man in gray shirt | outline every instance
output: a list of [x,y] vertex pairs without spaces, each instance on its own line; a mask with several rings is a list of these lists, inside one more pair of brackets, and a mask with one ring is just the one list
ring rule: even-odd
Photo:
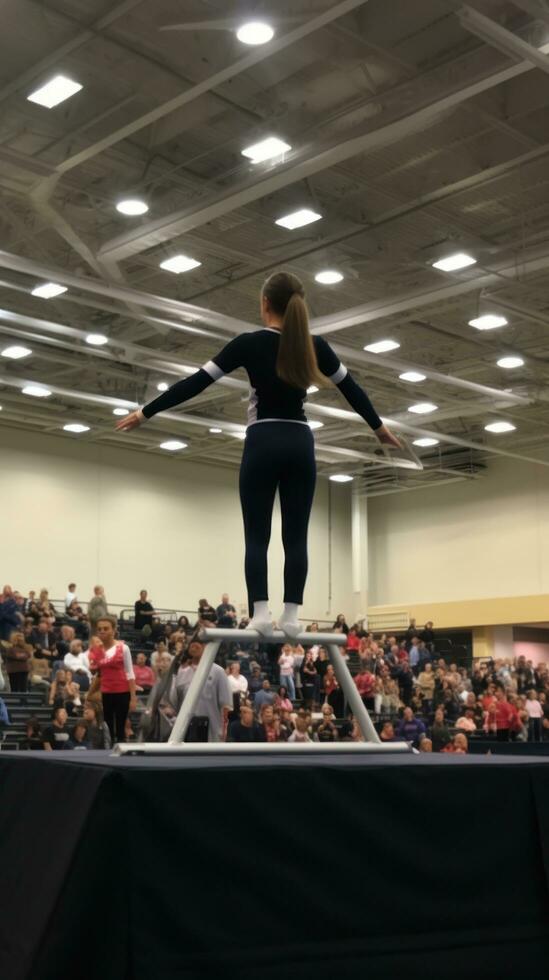
[[[208,742],[225,741],[228,713],[233,710],[233,699],[227,676],[222,668],[214,663],[211,668],[195,709],[195,716],[208,717]],[[180,668],[176,676],[175,685],[177,708],[179,710],[194,677],[195,672],[204,650],[204,645],[194,640],[189,647],[189,653],[191,660],[191,664]]]

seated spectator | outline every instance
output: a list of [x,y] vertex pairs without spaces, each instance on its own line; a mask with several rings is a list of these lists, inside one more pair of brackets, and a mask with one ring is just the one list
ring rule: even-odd
[[335,719],[332,708],[329,704],[322,705],[322,720],[317,726],[315,732],[316,740],[320,742],[335,741],[339,740],[339,733],[335,723]]
[[193,632],[193,628],[190,623],[188,618],[185,614],[179,617],[177,624],[178,631],[180,631],[187,635],[189,635]]
[[154,654],[152,655],[151,660],[157,680],[167,674],[171,667],[174,658],[167,650],[159,651],[158,649],[156,659]]
[[394,726],[392,722],[385,721],[382,726],[379,734],[381,742],[394,742],[398,740],[395,734]]
[[103,719],[102,713],[97,705],[91,701],[87,701],[83,710],[83,719],[87,727],[87,745],[89,749],[98,750],[107,750],[111,748],[112,744],[109,729]]
[[280,710],[284,709],[291,712],[293,709],[293,705],[292,701],[288,697],[287,691],[284,686],[280,686],[274,700],[274,707]]
[[430,662],[425,662],[423,667],[418,676],[418,687],[421,692],[424,702],[425,710],[430,711],[433,703],[435,684],[435,676]]
[[431,727],[431,737],[433,744],[433,751],[439,752],[451,742],[451,734],[447,726],[445,718],[445,712],[443,707],[438,707],[435,712],[433,723]]
[[38,718],[32,717],[26,722],[25,731],[25,738],[21,744],[20,749],[28,751],[42,751],[44,748],[44,737],[41,728],[40,722]]
[[216,626],[217,618],[216,611],[209,603],[207,599],[200,599],[198,609],[198,622],[205,628]]
[[457,719],[455,727],[460,730],[468,734],[474,733],[477,731],[477,727],[474,716],[474,711],[470,708],[466,708],[464,713],[461,717]]
[[309,724],[310,722],[308,713],[302,710],[300,710],[297,714],[295,722],[295,728],[288,738],[288,743],[303,742],[312,742],[309,732]]
[[419,752],[433,753],[433,744],[432,740],[427,737],[421,739],[419,746]]
[[255,664],[251,669],[251,673],[248,684],[248,696],[253,701],[255,700],[255,696],[259,690],[261,690],[263,682],[263,677],[259,665]]
[[228,742],[264,742],[266,738],[264,726],[255,721],[253,709],[249,704],[243,704],[240,709],[240,716],[238,720],[231,722],[228,732]]
[[70,644],[75,638],[75,632],[74,627],[65,624],[60,627],[59,636],[56,641],[56,647],[59,660],[63,661],[64,657],[70,650]]
[[264,679],[260,690],[255,694],[254,701],[254,708],[259,717],[263,706],[273,706],[275,695],[271,688],[270,683],[268,679]]
[[337,617],[332,627],[332,631],[342,633],[349,634],[349,628],[345,620],[345,615],[341,613]]
[[56,707],[54,711],[52,724],[45,728],[43,734],[43,748],[47,751],[56,751],[68,749],[71,735],[70,729],[67,726],[67,713],[64,707]]
[[276,718],[272,704],[265,703],[260,710],[259,718],[264,734],[266,742],[276,742],[280,741],[280,725]]
[[89,666],[89,662],[88,653],[83,651],[82,639],[73,639],[70,643],[69,652],[65,654],[63,663],[65,668],[71,670],[74,680],[79,686],[80,691],[87,692],[89,689],[91,681],[91,672]]
[[147,664],[145,652],[138,652],[134,666],[134,671],[137,691],[148,693],[154,685],[156,680],[153,669]]
[[403,717],[398,726],[397,733],[398,738],[412,743],[413,746],[417,748],[422,737],[426,735],[426,729],[424,723],[415,717],[413,711],[410,707],[406,707],[403,713]]
[[74,725],[68,747],[71,749],[80,751],[88,749],[88,738],[87,725],[85,721],[80,720]]
[[240,661],[233,661],[229,666],[227,677],[231,693],[239,698],[246,695],[248,690],[248,679],[240,673]]
[[11,632],[8,642],[2,643],[2,655],[5,663],[11,692],[26,692],[28,685],[28,679],[32,657],[32,647],[25,640],[23,633],[19,632]]
[[47,692],[50,688],[51,669],[47,660],[33,655],[31,659],[28,680],[32,690],[33,687],[40,687]]
[[463,733],[457,733],[451,742],[443,749],[441,751],[446,753],[459,754],[466,754],[468,751],[468,743],[466,735]]
[[347,651],[358,651],[360,644],[360,638],[358,635],[356,626],[353,626],[349,631],[347,639]]
[[382,676],[376,689],[375,700],[375,710],[376,714],[387,715],[396,715],[402,705],[399,694],[398,684],[388,676]]
[[291,711],[282,707],[279,711],[279,723],[281,738],[283,741],[287,741],[295,727]]

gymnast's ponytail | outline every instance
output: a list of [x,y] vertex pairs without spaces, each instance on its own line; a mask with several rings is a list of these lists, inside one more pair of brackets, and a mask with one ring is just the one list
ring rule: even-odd
[[262,294],[268,301],[270,309],[276,314],[283,317],[276,368],[277,374],[282,380],[296,388],[306,389],[311,385],[325,386],[328,382],[319,369],[314,346],[309,327],[309,317],[302,282],[291,273],[281,272],[272,275],[263,286]]

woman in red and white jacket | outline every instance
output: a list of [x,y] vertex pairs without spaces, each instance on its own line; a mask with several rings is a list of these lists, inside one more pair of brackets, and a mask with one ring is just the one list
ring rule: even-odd
[[116,641],[116,618],[109,616],[98,620],[96,627],[96,635],[101,644],[92,641],[89,651],[90,669],[99,671],[104,719],[109,729],[113,743],[125,741],[125,724],[129,711],[136,710],[137,706],[135,677],[131,653],[128,646],[120,641]]

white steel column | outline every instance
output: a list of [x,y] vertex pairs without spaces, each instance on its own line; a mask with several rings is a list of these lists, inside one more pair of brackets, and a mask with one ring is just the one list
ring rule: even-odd
[[354,486],[352,494],[351,530],[352,578],[353,605],[352,612],[352,620],[354,621],[360,618],[367,618],[368,610],[368,522],[367,499],[365,495],[360,493],[358,487]]

